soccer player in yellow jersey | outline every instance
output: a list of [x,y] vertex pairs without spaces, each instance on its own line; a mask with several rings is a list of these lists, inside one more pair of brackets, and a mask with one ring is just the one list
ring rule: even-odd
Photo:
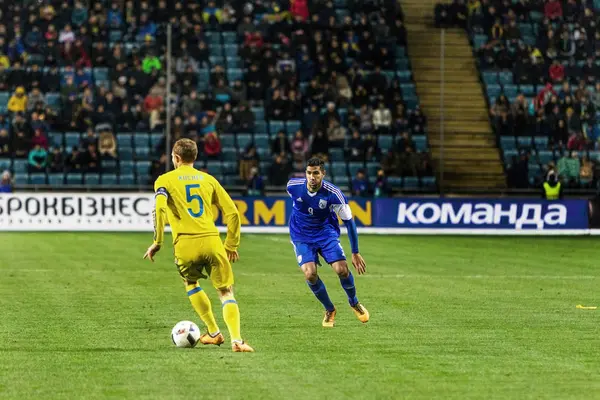
[[[237,250],[239,245],[241,225],[239,213],[231,198],[215,178],[192,167],[198,152],[196,143],[189,139],[180,139],[174,145],[172,155],[174,170],[160,176],[155,182],[154,241],[143,256],[154,262],[154,257],[163,244],[165,223],[170,223],[174,246],[175,262],[185,283],[187,293],[193,307],[209,331],[200,337],[200,343],[205,344],[221,345],[225,340],[216,323],[208,296],[198,284],[198,280],[209,275],[222,303],[223,316],[231,337],[233,352],[254,352],[252,348],[242,340],[240,332],[240,312],[232,290],[234,280],[231,264],[239,259]],[[223,245],[213,219],[212,204],[217,205],[222,210],[223,220],[227,226],[227,237]]]

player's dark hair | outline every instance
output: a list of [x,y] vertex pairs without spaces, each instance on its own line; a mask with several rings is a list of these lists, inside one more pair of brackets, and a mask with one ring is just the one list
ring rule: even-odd
[[197,157],[198,151],[197,145],[194,141],[190,139],[185,138],[177,140],[173,147],[173,153],[181,158],[182,162],[187,164],[195,162]]
[[311,157],[307,162],[307,167],[318,167],[323,171],[325,170],[324,165],[325,167],[325,164],[323,160],[317,157]]

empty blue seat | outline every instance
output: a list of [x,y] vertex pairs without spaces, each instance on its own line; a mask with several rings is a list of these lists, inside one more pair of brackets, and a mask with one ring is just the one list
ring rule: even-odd
[[27,160],[21,159],[14,159],[13,164],[13,169],[15,174],[26,173],[27,173],[28,169],[28,165]]
[[500,85],[496,84],[488,84],[486,88],[486,92],[489,99],[493,101],[494,100],[502,93],[502,89]]
[[155,149],[162,141],[164,137],[164,134],[160,133],[154,133],[150,135],[150,145],[152,149]]
[[504,150],[512,150],[516,148],[515,139],[513,136],[501,136],[500,139],[501,148]]
[[269,133],[267,126],[267,123],[263,120],[257,120],[254,124],[254,132],[257,133],[263,133],[268,135]]
[[134,147],[136,148],[141,147],[148,147],[149,145],[149,136],[147,133],[143,132],[136,132],[133,136]]
[[135,152],[135,159],[138,160],[145,161],[149,161],[151,158],[151,151],[149,147],[136,147]]
[[66,181],[67,185],[81,185],[82,181],[82,174],[80,173],[68,173],[66,176]]
[[527,136],[523,136],[525,137],[518,137],[517,139],[518,147],[521,148],[530,148],[532,145],[532,138]]
[[239,68],[232,68],[227,70],[227,76],[228,80],[230,83],[238,80],[242,80],[243,76],[243,71]]
[[84,184],[87,185],[93,186],[101,184],[100,183],[100,175],[98,174],[92,173],[94,174],[85,174],[84,179]]
[[225,161],[227,162],[223,162],[223,167],[222,169],[224,174],[235,175],[238,171],[238,167],[236,162],[230,161]]
[[547,164],[553,161],[553,155],[552,151],[546,150],[542,150],[538,151],[538,158],[540,163],[543,164]]
[[237,134],[236,138],[237,140],[237,144],[240,149],[243,149],[251,143],[253,142],[253,140],[252,135],[248,134]]
[[402,186],[402,178],[400,177],[395,177],[391,176],[393,177],[388,177],[388,184],[393,188],[401,188]]
[[210,56],[221,57],[223,56],[223,47],[222,49],[221,45],[212,45],[209,49]]
[[436,181],[435,177],[431,176],[424,176],[426,177],[422,177],[421,182],[423,189],[433,190],[436,189]]
[[1,173],[5,170],[9,170],[11,167],[11,159],[9,158],[0,158],[0,173]]
[[349,180],[347,175],[345,174],[339,174],[341,175],[337,175],[333,176],[333,183],[338,186],[348,186]]
[[367,175],[371,178],[372,178],[376,176],[379,169],[381,168],[380,163],[376,162],[370,162],[366,164]]
[[519,89],[525,96],[534,96],[535,94],[535,87],[532,85],[521,85],[520,84]]
[[351,177],[355,177],[358,171],[362,169],[364,169],[364,167],[363,163],[355,162],[350,162],[348,165],[349,173]]
[[104,81],[109,80],[109,72],[108,68],[101,67],[97,67],[93,69],[93,76],[95,81]]
[[518,92],[518,86],[513,84],[505,84],[503,88],[503,91],[506,96],[510,98],[515,97],[517,96]]
[[344,155],[344,150],[340,148],[331,148],[329,152],[329,154],[331,161],[338,162],[343,162],[345,158]]
[[236,149],[234,148],[229,148],[223,147],[222,154],[222,159],[225,161],[237,161],[238,157],[238,153]]
[[508,149],[503,151],[504,155],[504,160],[505,164],[509,165],[511,161],[512,163],[512,157],[517,156],[517,158],[519,154],[518,150],[514,149]]
[[224,44],[235,44],[237,40],[237,33],[235,32],[230,32],[226,31],[228,32],[222,32],[221,34],[223,41]]
[[109,33],[109,41],[112,42],[120,42],[122,38],[122,32],[118,30],[111,30]]
[[50,107],[54,109],[60,107],[61,103],[60,98],[60,93],[51,92],[46,94],[46,104]]
[[133,160],[133,149],[130,147],[122,147],[118,149],[118,152],[120,160],[129,161]]
[[101,175],[101,184],[105,186],[116,186],[118,183],[118,179],[116,174],[106,174],[106,173]]
[[227,68],[236,68],[238,69],[242,67],[242,60],[238,57],[231,57],[227,56],[226,59]]
[[220,44],[221,42],[219,33],[211,32],[206,32],[205,35],[206,40],[210,47],[210,45]]
[[151,162],[149,161],[136,161],[135,166],[135,172],[138,177],[141,176],[149,175],[150,173]]
[[395,50],[395,55],[398,57],[406,57],[406,49],[404,47],[398,46]]
[[29,176],[29,183],[33,185],[45,185],[46,183],[46,174],[44,173],[34,173]]
[[392,148],[393,139],[391,136],[385,135],[381,135],[378,140],[379,144],[379,147],[383,150],[381,151],[386,151]]
[[252,111],[254,114],[256,121],[264,121],[265,117],[265,112],[263,107],[252,107]]
[[419,188],[419,181],[418,177],[412,177],[408,176],[410,177],[404,177],[403,182],[403,188],[405,189],[414,190]]
[[483,82],[487,85],[496,84],[498,83],[498,76],[496,72],[494,71],[483,71],[482,74],[482,78]]
[[80,137],[81,137],[80,133],[76,132],[67,132],[65,135],[65,145],[69,150],[73,147],[78,147],[80,142]]
[[209,56],[209,61],[212,66],[221,65],[222,67],[225,63],[225,60],[223,56]]
[[118,149],[119,148],[126,147],[131,149],[133,143],[132,139],[133,135],[129,133],[118,133],[116,136]]
[[397,75],[400,82],[407,82],[411,81],[412,77],[412,72],[409,70],[404,70],[402,71],[397,71]]
[[223,174],[223,169],[221,163],[217,161],[218,162],[213,161],[209,161],[207,164],[207,169],[209,174],[214,176]]
[[1,92],[0,93],[0,106],[6,107],[10,98],[11,94],[9,92],[3,91]]
[[534,137],[534,142],[535,148],[539,150],[548,148],[549,142],[549,138],[547,137]]
[[270,144],[268,135],[267,135],[263,133],[259,134],[255,134],[254,137],[254,141],[257,148],[269,148]]
[[133,174],[134,168],[134,162],[132,161],[127,161],[121,160],[119,163],[119,170],[121,175]]
[[281,130],[285,131],[285,125],[283,121],[269,121],[269,132],[271,136],[275,135]]
[[510,71],[502,71],[498,73],[498,77],[499,83],[504,84],[502,85],[508,84],[512,84],[513,82],[513,73]]
[[238,46],[235,44],[226,44],[224,47],[224,53],[226,57],[237,57],[238,55]]
[[301,122],[299,121],[287,121],[286,123],[286,127],[288,134],[293,134],[300,129],[301,129]]
[[416,150],[419,151],[423,151],[427,150],[427,139],[425,135],[414,135],[412,138],[414,142]]
[[28,184],[29,176],[27,173],[15,173],[14,178],[14,183],[18,185],[23,185]]
[[234,147],[235,145],[235,135],[230,133],[225,133],[221,135],[220,134],[221,146],[224,147]]
[[416,97],[416,91],[415,84],[413,83],[401,83],[400,86],[401,90],[403,95],[415,95]]
[[344,162],[333,162],[332,165],[332,173],[334,176],[338,176],[343,175],[347,177],[346,163]]
[[133,174],[127,174],[123,175],[123,174],[119,176],[119,184],[122,185],[134,185],[135,183],[135,179]]
[[63,147],[63,133],[61,132],[50,132],[48,135],[49,142],[52,147],[56,147],[59,148]]
[[48,175],[48,181],[49,185],[55,187],[64,185],[64,174],[62,173],[52,173]]

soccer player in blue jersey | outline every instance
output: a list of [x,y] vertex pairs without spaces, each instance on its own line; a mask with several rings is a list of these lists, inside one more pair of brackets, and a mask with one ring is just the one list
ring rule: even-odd
[[310,158],[306,168],[306,178],[294,178],[287,183],[287,191],[293,202],[293,209],[289,224],[291,240],[296,254],[298,264],[303,271],[309,287],[325,309],[325,315],[322,323],[323,327],[333,327],[335,323],[336,309],[329,297],[325,285],[316,272],[320,254],[339,276],[341,285],[347,295],[350,306],[360,321],[364,323],[369,322],[369,312],[358,300],[353,276],[347,265],[345,254],[339,240],[340,232],[338,216],[342,219],[347,228],[352,251],[352,263],[359,275],[364,274],[366,270],[365,262],[359,252],[357,229],[346,198],[339,188],[324,179],[325,175],[324,162],[318,158]]

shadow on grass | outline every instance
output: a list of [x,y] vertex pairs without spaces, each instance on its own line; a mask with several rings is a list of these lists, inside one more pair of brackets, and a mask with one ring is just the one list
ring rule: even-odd
[[113,352],[117,353],[158,352],[172,352],[177,351],[181,352],[198,351],[218,351],[219,347],[178,348],[165,346],[167,347],[151,348],[129,348],[107,347],[74,348],[53,348],[45,347],[36,348],[14,347],[0,347],[0,352],[10,352],[39,353],[108,353]]

